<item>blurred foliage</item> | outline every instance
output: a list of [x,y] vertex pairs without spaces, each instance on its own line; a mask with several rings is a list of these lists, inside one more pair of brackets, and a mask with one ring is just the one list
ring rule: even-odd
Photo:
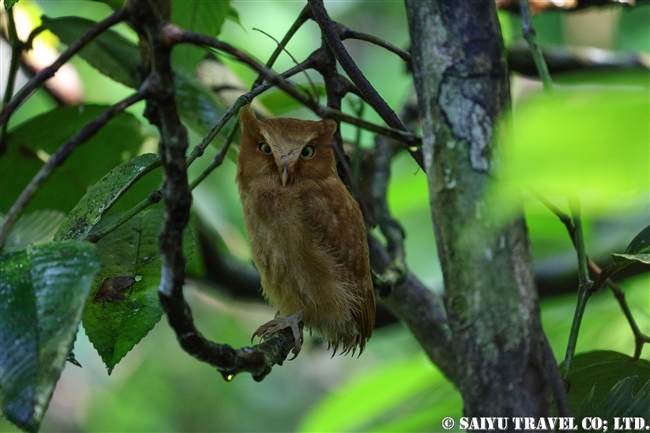
[[[114,369],[111,377],[83,331],[78,334],[74,353],[84,368],[65,367],[41,429],[47,431],[437,431],[442,417],[462,415],[462,404],[458,392],[431,366],[408,331],[397,325],[377,331],[360,359],[333,357],[314,338],[298,359],[279,367],[261,384],[244,375],[226,384],[213,368],[193,360],[181,350],[168,326],[157,326]],[[648,222],[648,74],[616,73],[596,75],[572,74],[554,78],[559,91],[552,100],[529,96],[540,87],[514,76],[514,126],[504,145],[509,189],[496,192],[504,207],[521,194],[520,185],[533,184],[566,212],[566,187],[579,191],[585,204],[584,222],[589,254],[599,259],[621,251]],[[129,89],[99,73],[93,59],[76,57],[71,63],[82,78],[85,109],[60,108],[40,119],[35,116],[55,107],[45,92],[39,91],[20,108],[10,124],[10,136],[29,150],[26,154],[3,156],[0,166],[2,188],[0,203],[4,212],[41,163],[38,150],[49,154],[96,113],[96,105],[113,103],[129,94]],[[32,209],[59,209],[68,213],[90,187],[113,167],[138,154],[156,151],[156,132],[142,116],[143,104],[138,104],[114,122],[117,129],[83,146],[33,201]],[[173,21],[190,29],[215,35],[264,61],[277,44],[256,27],[280,40],[304,5],[298,2],[232,2],[240,20],[224,2],[175,2]],[[402,154],[394,161],[388,199],[394,215],[405,227],[408,266],[427,284],[438,291],[442,285],[429,209],[425,175],[408,156]],[[222,237],[223,247],[245,263],[250,260],[234,178],[235,165],[229,159],[194,190],[194,213]],[[270,308],[233,302],[199,280],[192,282],[188,297],[200,330],[209,338],[239,346],[248,344],[251,331],[274,314]],[[628,324],[610,293],[604,290],[594,295],[588,304],[578,343],[578,353],[608,349],[632,355],[635,342]],[[565,271],[575,269],[575,255],[563,224],[524,189],[525,211],[537,267]],[[402,2],[344,2],[328,2],[329,13],[348,27],[380,36],[398,46],[408,47],[408,31]],[[346,46],[372,83],[391,106],[400,107],[411,91],[411,81],[400,58],[361,41],[346,41]],[[204,53],[193,47],[174,56],[178,70],[186,74],[179,82],[187,95],[183,119],[190,130],[191,145],[195,145],[224,107],[193,78],[193,69]],[[97,22],[109,14],[116,1],[40,2],[18,2],[36,26],[44,13],[53,21],[70,15]],[[616,30],[610,47],[650,52],[647,19],[650,6],[620,9],[612,23]],[[573,294],[542,301],[542,321],[557,359],[563,359],[576,300]],[[650,333],[648,275],[627,279],[621,283],[639,328]],[[541,44],[567,44],[565,29],[572,24],[564,13],[544,13],[533,19]],[[159,169],[138,182],[114,205],[111,215],[128,209],[160,185]],[[309,22],[286,47],[297,60],[303,59],[321,44],[316,23]],[[313,114],[290,104],[282,108],[282,96],[269,93],[264,99],[273,113],[313,119]],[[521,39],[521,24],[517,15],[499,14],[506,44]],[[218,57],[249,86],[257,75],[227,56]],[[44,239],[52,235],[52,227],[23,218],[20,223]],[[190,167],[190,179],[200,173],[217,151],[212,147]],[[138,40],[129,28],[121,24],[113,29],[134,47]],[[282,54],[275,66],[279,72],[295,65],[288,55]],[[0,432],[18,431],[13,425],[0,418]],[[357,130],[344,124],[343,137],[353,140]],[[57,39],[47,32],[38,37],[57,47]],[[362,146],[372,146],[372,134],[362,133]],[[364,110],[366,119],[380,122],[373,110]],[[307,78],[300,74],[294,80],[308,86]],[[577,29],[588,35],[599,29]],[[649,358],[647,346],[641,357]]]

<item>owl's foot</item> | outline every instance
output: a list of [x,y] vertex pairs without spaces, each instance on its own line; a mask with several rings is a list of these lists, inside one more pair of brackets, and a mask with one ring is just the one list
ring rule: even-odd
[[293,315],[284,317],[278,317],[260,326],[252,335],[251,343],[256,336],[263,340],[284,329],[291,328],[295,342],[292,351],[294,355],[290,360],[295,359],[301,350],[303,339],[303,323],[301,322],[303,318],[303,313],[298,313]]

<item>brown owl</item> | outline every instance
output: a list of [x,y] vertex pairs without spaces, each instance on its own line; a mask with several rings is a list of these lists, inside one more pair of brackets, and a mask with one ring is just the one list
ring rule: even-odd
[[249,105],[242,109],[240,121],[242,136],[236,177],[243,206],[244,221],[249,238],[253,260],[260,273],[264,296],[279,311],[275,319],[259,327],[253,335],[264,339],[281,329],[290,328],[295,338],[294,357],[301,351],[303,326],[320,333],[336,351],[339,345],[345,355],[358,347],[362,351],[374,328],[376,304],[370,273],[369,256],[364,223],[359,207],[337,175],[332,139],[338,125],[333,120],[309,121],[294,119],[276,119],[258,120]]

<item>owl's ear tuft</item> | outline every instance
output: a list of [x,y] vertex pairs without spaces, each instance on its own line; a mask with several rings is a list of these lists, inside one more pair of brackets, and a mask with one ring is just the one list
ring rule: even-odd
[[338,127],[336,122],[334,120],[330,119],[324,119],[321,123],[324,127],[324,132],[331,134],[329,135],[334,135]]
[[251,128],[257,125],[259,122],[254,113],[254,111],[250,104],[243,106],[240,113],[240,125],[242,129],[247,128]]

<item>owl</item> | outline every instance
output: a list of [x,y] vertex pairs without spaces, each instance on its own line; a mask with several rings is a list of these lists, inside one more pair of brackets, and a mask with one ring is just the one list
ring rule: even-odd
[[344,355],[359,349],[361,354],[374,328],[376,305],[371,277],[366,232],[360,208],[337,175],[332,139],[338,125],[332,120],[312,121],[284,118],[258,120],[250,106],[242,108],[240,120],[242,134],[236,179],[243,208],[244,221],[250,244],[252,258],[260,274],[264,296],[278,311],[275,318],[257,329],[253,335],[264,339],[281,329],[290,328],[295,338],[294,357],[300,352],[303,339],[303,326],[320,334],[334,349],[332,357],[340,346]]

